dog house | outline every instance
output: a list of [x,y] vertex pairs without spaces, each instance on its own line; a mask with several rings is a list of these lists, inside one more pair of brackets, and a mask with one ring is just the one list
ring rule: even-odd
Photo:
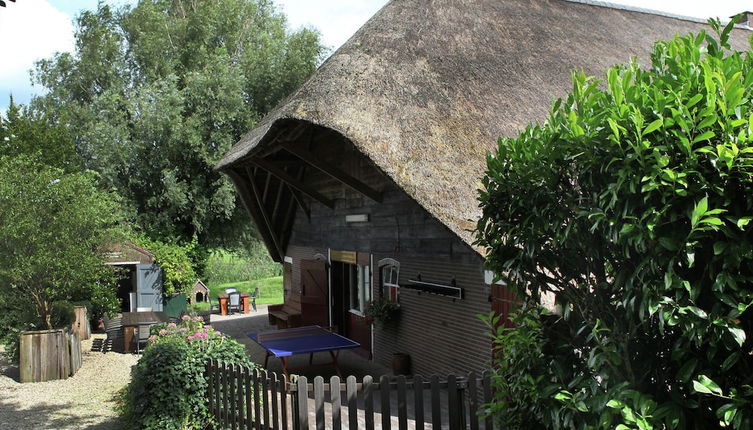
[[189,299],[190,303],[209,302],[209,290],[207,286],[201,281],[197,280],[190,295]]

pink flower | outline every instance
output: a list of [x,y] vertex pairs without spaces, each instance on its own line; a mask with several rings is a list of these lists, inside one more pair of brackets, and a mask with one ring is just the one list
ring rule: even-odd
[[163,329],[162,329],[159,331],[159,335],[162,336],[166,335],[168,332],[167,330]]
[[177,326],[176,324],[171,322],[171,324],[170,322],[167,326],[167,328],[176,328]]
[[181,328],[177,330],[179,331],[178,332],[182,333],[186,333],[188,330],[185,328]]
[[190,320],[190,316],[186,315],[183,315],[182,320],[184,321],[188,321]]
[[150,337],[149,335],[148,341],[151,342],[152,342],[156,341],[157,337],[158,336],[152,335]]
[[193,321],[196,322],[202,322],[203,320],[203,318],[199,316],[197,316],[193,318]]
[[189,341],[193,341],[194,337],[195,336],[188,336],[187,339]]

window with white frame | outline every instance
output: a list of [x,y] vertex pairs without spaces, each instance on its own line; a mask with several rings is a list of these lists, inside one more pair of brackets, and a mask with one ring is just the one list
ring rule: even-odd
[[354,266],[356,273],[355,279],[352,279],[350,285],[350,310],[356,313],[363,314],[368,304],[372,299],[372,294],[370,270],[369,265]]
[[388,258],[378,261],[378,267],[380,272],[381,290],[382,297],[390,301],[398,301],[399,285],[399,275],[400,263],[394,259]]

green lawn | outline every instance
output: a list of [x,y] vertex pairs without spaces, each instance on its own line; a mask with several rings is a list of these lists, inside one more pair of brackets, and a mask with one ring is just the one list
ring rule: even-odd
[[283,303],[283,283],[282,276],[272,277],[249,281],[234,282],[219,284],[209,284],[208,287],[210,290],[210,297],[216,298],[218,293],[224,293],[224,289],[228,287],[235,287],[241,292],[253,293],[254,289],[258,287],[260,291],[260,295],[255,302],[258,304],[276,304]]

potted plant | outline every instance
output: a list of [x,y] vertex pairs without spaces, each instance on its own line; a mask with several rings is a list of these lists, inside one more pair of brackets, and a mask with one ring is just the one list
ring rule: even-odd
[[210,324],[210,314],[211,316],[210,307],[210,302],[196,302],[198,303],[193,303],[189,306],[189,310],[190,314],[194,316],[199,316],[203,318],[204,324]]
[[370,324],[377,322],[384,324],[397,319],[400,311],[400,306],[398,302],[388,300],[384,298],[379,298],[379,299],[369,302],[364,312],[366,322]]

